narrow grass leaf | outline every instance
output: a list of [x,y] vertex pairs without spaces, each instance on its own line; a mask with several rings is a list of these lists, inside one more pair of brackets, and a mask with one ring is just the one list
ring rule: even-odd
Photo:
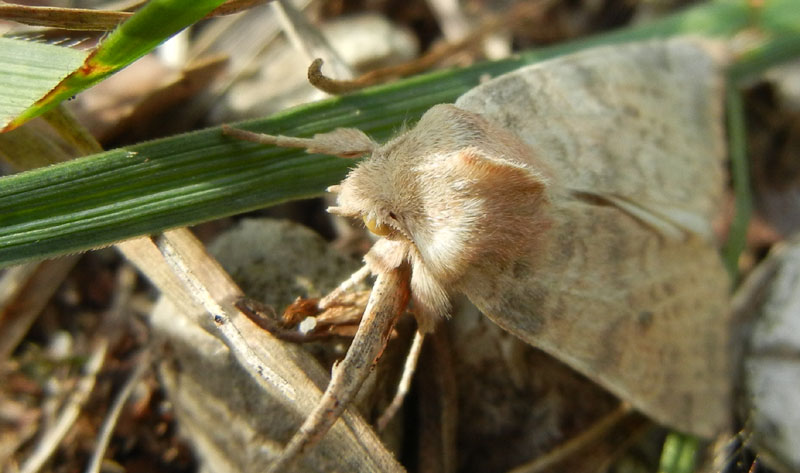
[[[341,180],[350,162],[326,156],[310,156],[299,150],[280,149],[236,141],[224,136],[215,128],[109,151],[71,162],[0,179],[0,266],[107,245],[120,240],[256,209],[293,199],[320,195],[324,188]],[[358,127],[380,141],[418,117],[434,104],[450,102],[488,76],[495,76],[530,63],[597,45],[690,33],[728,37],[752,23],[752,9],[743,1],[724,1],[705,4],[645,26],[623,30],[549,48],[521,53],[512,59],[455,70],[439,71],[289,110],[275,116],[238,125],[256,131],[305,136],[339,127]],[[800,45],[800,34],[779,38],[790,45]]]
[[[21,97],[9,111],[0,115],[2,131],[9,131],[52,108],[62,101],[97,83],[139,58],[176,33],[199,20],[225,0],[152,0],[115,30],[94,50],[88,54],[80,51],[74,52],[68,48],[48,49],[47,53],[51,56],[62,54],[73,60],[57,60],[52,63],[44,63],[48,72],[41,71],[37,76],[40,94],[32,94],[33,90],[25,87],[26,71],[12,68],[13,62],[0,61],[0,69],[9,72],[8,81],[1,82],[0,97]],[[8,59],[21,59],[41,45],[30,42],[26,48],[16,44],[15,56]],[[75,63],[76,52],[82,54],[82,63]],[[19,89],[26,90],[27,94],[18,94]],[[1,61],[7,55],[0,52]]]

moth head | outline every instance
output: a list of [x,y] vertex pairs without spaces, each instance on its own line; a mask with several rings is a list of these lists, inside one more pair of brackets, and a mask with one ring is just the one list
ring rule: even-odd
[[367,257],[378,265],[399,264],[403,258],[412,263],[412,293],[416,306],[424,312],[444,316],[449,309],[448,296],[452,289],[457,290],[465,274],[485,266],[488,259],[500,265],[512,259],[533,231],[538,204],[545,199],[546,174],[537,168],[530,149],[516,137],[476,115],[450,105],[438,105],[426,112],[415,127],[374,150],[340,184],[329,189],[338,193],[337,206],[329,209],[332,213],[360,219],[371,232],[394,243],[390,245],[376,245]]
[[375,235],[394,240],[411,240],[406,223],[418,210],[417,192],[411,188],[414,184],[402,175],[408,176],[407,169],[402,170],[398,169],[397,163],[393,163],[393,157],[384,146],[377,149],[354,169],[349,174],[340,185],[329,187],[329,191],[337,193],[337,205],[328,209],[332,213],[361,220],[367,229]]

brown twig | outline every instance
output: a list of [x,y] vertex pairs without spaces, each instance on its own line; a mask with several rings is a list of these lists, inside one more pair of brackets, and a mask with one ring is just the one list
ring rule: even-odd
[[[108,11],[89,9],[34,6],[11,4],[0,4],[0,19],[12,21],[32,26],[42,26],[69,30],[92,31],[108,31],[113,29],[121,23],[131,17],[135,13],[128,11]],[[227,15],[239,12],[273,0],[230,0],[209,13],[205,18]]]
[[136,367],[130,375],[122,388],[117,395],[102,425],[97,437],[94,451],[91,459],[86,469],[86,473],[97,473],[101,471],[103,457],[111,439],[114,429],[126,403],[132,394],[139,380],[146,371],[150,363],[150,353],[145,349],[138,358],[136,362]]

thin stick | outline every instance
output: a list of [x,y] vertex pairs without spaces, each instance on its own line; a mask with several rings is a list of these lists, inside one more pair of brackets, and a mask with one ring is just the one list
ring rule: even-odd
[[118,394],[100,429],[92,457],[86,469],[86,473],[96,473],[100,472],[102,461],[117,422],[125,404],[132,393],[136,384],[145,372],[149,365],[150,356],[148,351],[144,351],[139,358],[136,368],[131,374],[123,387]]
[[374,286],[361,323],[350,347],[344,359],[334,367],[331,380],[324,394],[312,412],[289,442],[281,455],[268,469],[269,473],[285,472],[289,466],[309,448],[317,443],[333,425],[358,391],[383,351],[398,315],[404,310],[409,298],[408,277],[408,267],[402,267],[379,275]]
[[295,8],[288,0],[277,0],[271,5],[277,14],[278,19],[288,40],[297,50],[305,55],[307,59],[318,57],[325,57],[334,69],[334,78],[347,79],[354,77],[353,69],[344,61],[339,53],[322,33],[319,28],[310,22],[304,13]]
[[599,419],[588,428],[577,435],[563,443],[550,452],[530,462],[513,469],[510,473],[536,473],[550,469],[559,462],[564,460],[596,440],[609,431],[623,420],[623,418],[633,412],[631,405],[624,403],[620,403],[618,407]]
[[396,394],[391,402],[377,421],[376,427],[379,432],[383,431],[402,405],[409,390],[412,379],[416,368],[423,344],[424,336],[421,332],[417,331],[415,335],[404,365],[403,371]]

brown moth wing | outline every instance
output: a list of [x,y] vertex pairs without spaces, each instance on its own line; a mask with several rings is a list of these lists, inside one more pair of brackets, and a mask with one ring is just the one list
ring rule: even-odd
[[[511,265],[488,262],[484,271],[471,271],[458,286],[495,323],[564,361],[655,419],[684,431],[708,437],[728,426],[731,380],[728,358],[728,278],[710,241],[710,220],[719,205],[722,187],[721,79],[713,55],[696,41],[676,40],[597,49],[512,72],[470,91],[455,103],[522,138],[554,176],[549,184],[551,224],[540,245]],[[640,216],[645,215],[687,231],[669,235]],[[615,204],[617,198],[639,206],[640,217]]]
[[473,89],[462,96],[455,103],[459,108],[478,113],[491,122],[517,135],[533,149],[536,156],[547,164],[556,175],[555,184],[582,191],[626,197],[652,209],[657,214],[669,213],[673,220],[686,219],[686,228],[710,237],[709,223],[719,207],[724,179],[721,163],[724,158],[722,103],[723,77],[719,70],[725,53],[717,43],[691,38],[679,38],[666,41],[655,41],[597,48],[531,66],[506,74]]
[[563,361],[662,423],[702,436],[711,436],[728,426],[731,370],[728,361],[727,308],[728,280],[715,249],[702,239],[693,237],[682,243],[662,237],[636,219],[612,207],[591,205],[577,200],[554,203],[551,215],[555,223],[548,231],[547,246],[507,266],[490,278],[482,278],[478,272],[469,273],[462,287],[468,298],[498,325]]

